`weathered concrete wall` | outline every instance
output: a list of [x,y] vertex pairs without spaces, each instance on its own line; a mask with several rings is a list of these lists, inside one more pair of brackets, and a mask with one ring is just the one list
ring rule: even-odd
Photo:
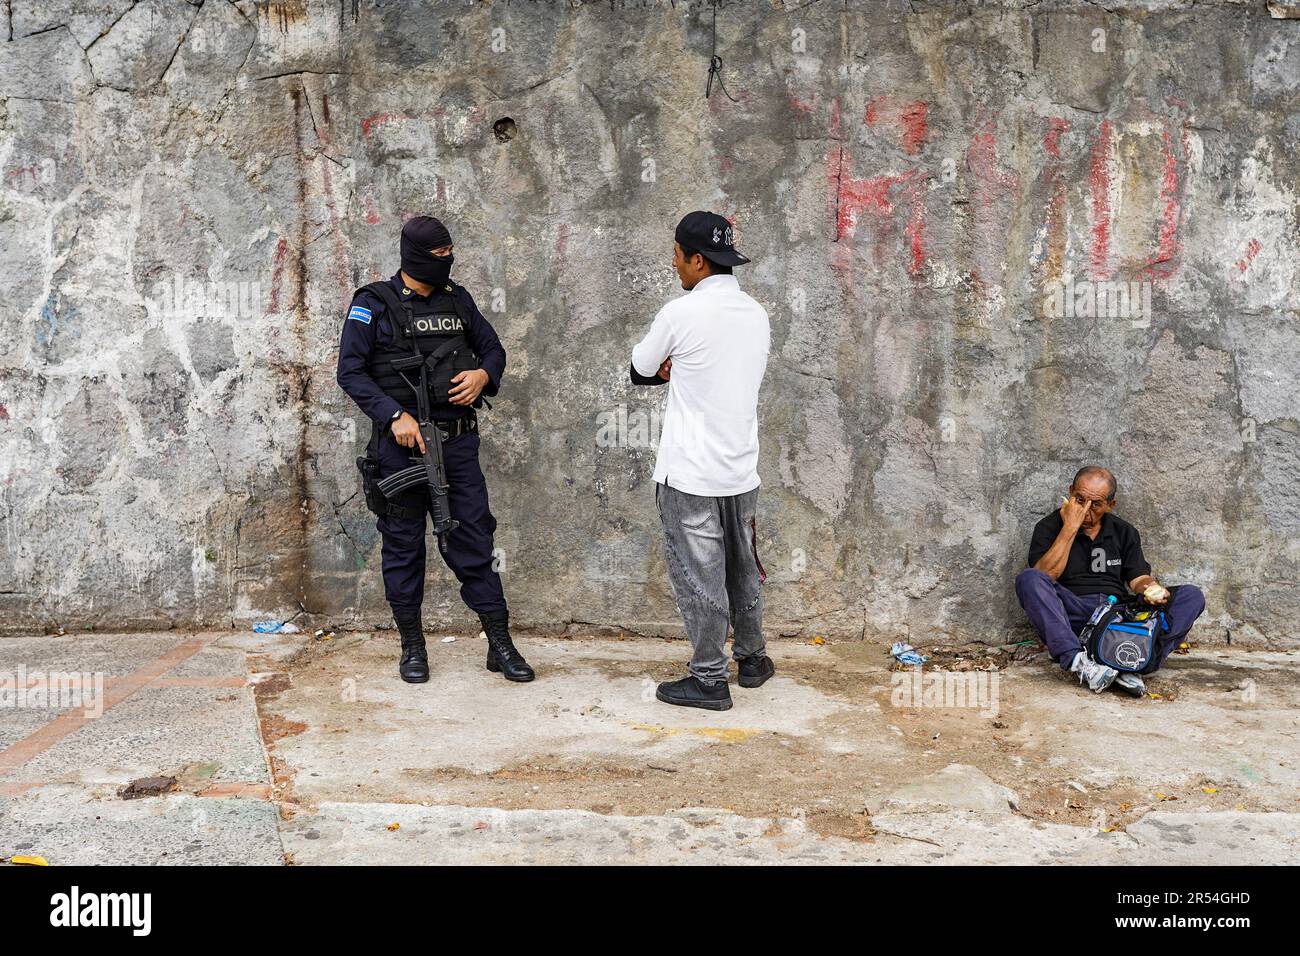
[[[7,628],[216,624],[307,611],[337,625],[385,622],[376,531],[359,498],[353,461],[367,426],[333,381],[337,338],[351,289],[395,269],[397,229],[411,213],[443,216],[457,240],[456,276],[473,291],[510,352],[502,399],[484,417],[484,450],[514,617],[550,627],[585,621],[650,632],[676,626],[652,499],[648,419],[663,395],[626,384],[628,352],[661,302],[678,293],[669,265],[671,229],[693,207],[733,215],[752,264],[740,278],[773,316],[773,353],[762,396],[762,538],[773,632],[1003,639],[1019,615],[1010,586],[1035,519],[1053,507],[1078,462],[1104,461],[1120,474],[1121,512],[1140,526],[1159,575],[1201,583],[1210,599],[1202,637],[1296,646],[1300,596],[1300,343],[1296,302],[1300,184],[1300,24],[1290,3],[1083,2],[1019,3],[725,2],[717,18],[726,95],[703,98],[712,8],[698,3],[387,3],[311,0],[11,0],[0,55],[0,159],[0,492],[0,616]],[[1102,316],[1051,315],[1052,290],[1130,279],[1150,310]],[[459,623],[467,616],[440,564],[431,571],[429,616]],[[493,135],[503,117],[517,124],[511,139]]]

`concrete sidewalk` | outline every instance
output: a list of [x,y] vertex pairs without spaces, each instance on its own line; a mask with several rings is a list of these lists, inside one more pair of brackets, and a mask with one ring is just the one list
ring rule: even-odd
[[[965,702],[901,696],[922,686],[915,673],[896,673],[886,646],[870,642],[773,645],[778,675],[759,690],[732,689],[736,707],[722,714],[671,708],[654,700],[654,684],[683,672],[686,644],[654,640],[519,638],[540,679],[529,685],[512,685],[483,669],[485,643],[471,634],[430,634],[431,682],[412,686],[396,679],[396,634],[342,634],[321,643],[303,635],[169,633],[0,638],[0,675],[22,672],[34,687],[49,670],[104,675],[103,713],[90,719],[40,700],[0,711],[0,855],[40,854],[53,863],[778,863],[1284,863],[1300,852],[1300,654],[1199,649],[1171,659],[1142,700],[1090,694],[1044,660],[943,649],[923,674],[943,673],[971,694]],[[161,796],[124,800],[118,792],[134,779],[175,776],[175,786]]]

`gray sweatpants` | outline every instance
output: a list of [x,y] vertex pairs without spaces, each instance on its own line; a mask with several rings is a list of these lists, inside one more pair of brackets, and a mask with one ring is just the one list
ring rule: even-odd
[[729,623],[734,631],[733,657],[738,661],[764,653],[761,584],[765,576],[757,555],[755,515],[758,489],[736,496],[710,497],[687,494],[663,484],[656,484],[656,501],[664,528],[669,578],[694,651],[688,671],[706,684],[728,679],[725,646]]

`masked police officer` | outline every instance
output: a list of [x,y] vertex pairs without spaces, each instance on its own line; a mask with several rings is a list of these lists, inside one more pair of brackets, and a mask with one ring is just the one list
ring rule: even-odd
[[[386,498],[375,491],[377,483],[423,462],[427,436],[442,443],[450,530],[438,536],[444,559],[460,583],[461,598],[480,618],[488,643],[487,668],[513,681],[531,681],[535,674],[510,640],[507,604],[493,558],[494,516],[490,513],[486,484],[478,460],[480,442],[476,414],[484,396],[496,396],[506,362],[504,347],[466,289],[450,281],[453,245],[449,232],[438,219],[420,216],[405,223],[400,238],[401,271],[385,282],[375,282],[357,291],[342,327],[337,383],[373,422],[366,458],[360,460],[370,508],[378,514],[385,593],[401,636],[400,678],[413,684],[428,681],[429,671],[421,620],[426,554],[426,514],[432,512],[437,532],[439,516],[427,481]],[[417,419],[423,406],[433,427],[422,430]]]

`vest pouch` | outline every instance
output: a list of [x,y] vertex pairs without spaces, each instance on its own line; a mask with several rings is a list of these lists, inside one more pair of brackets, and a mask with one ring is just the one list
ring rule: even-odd
[[449,396],[453,379],[462,372],[479,369],[480,365],[479,359],[466,342],[443,356],[430,368],[428,377],[430,400],[437,405],[451,405]]

